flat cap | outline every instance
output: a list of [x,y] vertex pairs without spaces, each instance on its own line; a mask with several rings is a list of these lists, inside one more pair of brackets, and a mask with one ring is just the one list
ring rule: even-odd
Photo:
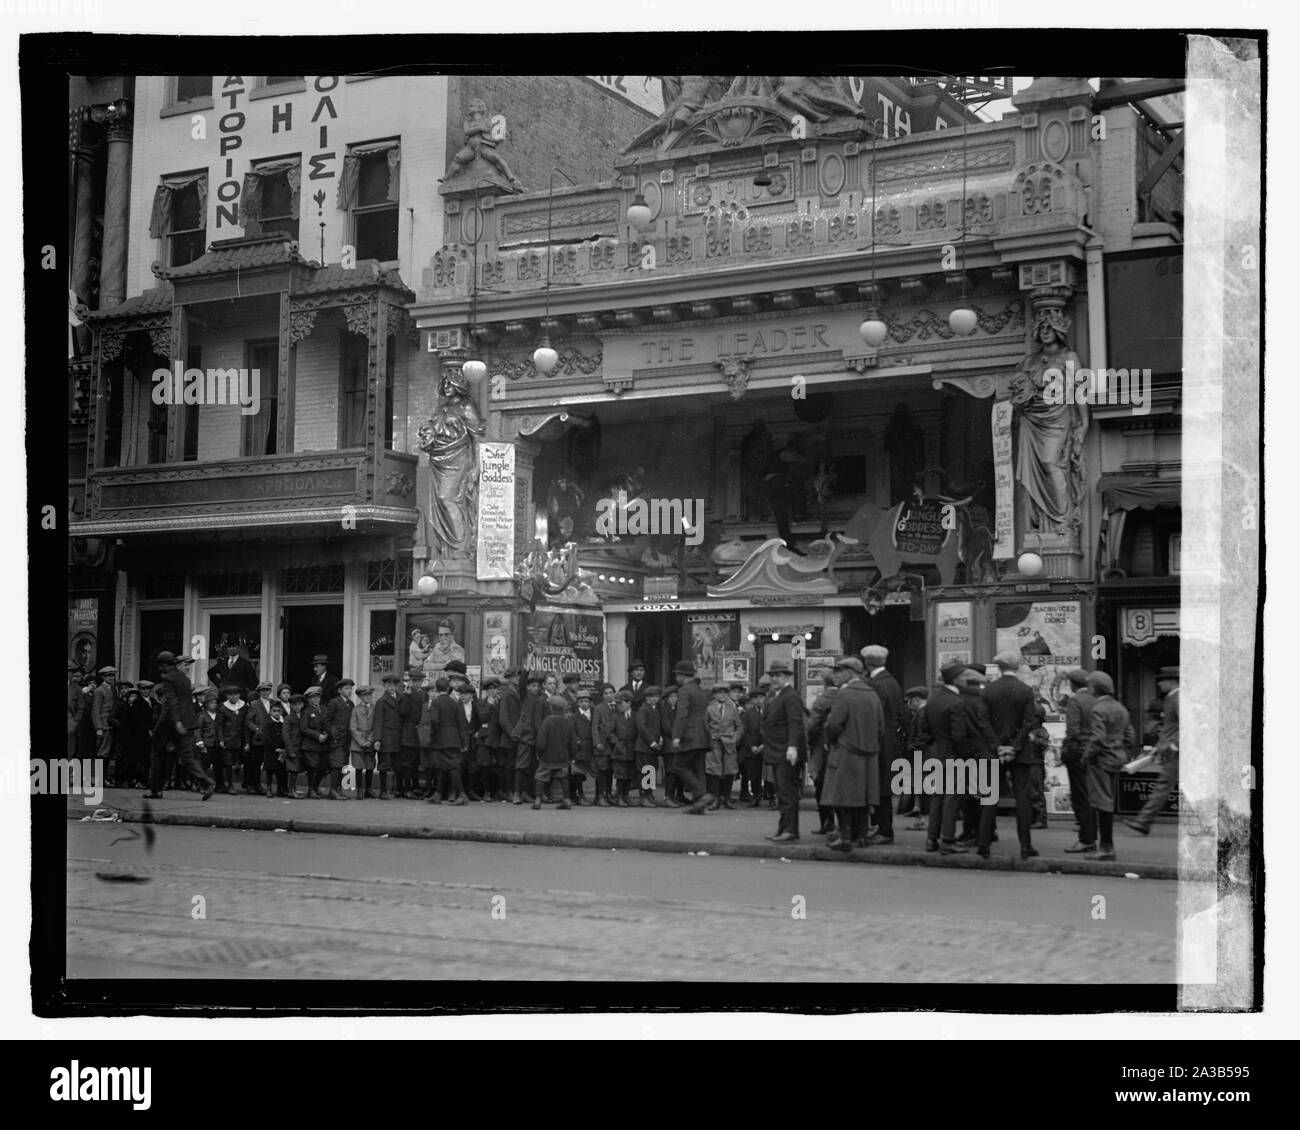
[[951,662],[946,664],[941,668],[940,673],[943,682],[949,684],[955,682],[957,678],[961,677],[968,668],[964,662]]
[[324,692],[321,686],[311,686],[306,689],[305,694],[307,696],[319,696]]
[[906,698],[918,697],[928,699],[929,690],[926,686],[916,685],[906,690],[904,696]]
[[165,650],[158,653],[156,660],[159,663],[165,663],[176,664],[176,657],[174,653],[170,651]]
[[1007,649],[996,654],[993,662],[1002,669],[1014,671],[1018,670],[1022,664],[1023,658],[1019,652],[1013,650]]
[[694,665],[691,661],[683,659],[677,662],[674,666],[673,671],[674,675],[679,674],[684,674],[693,677],[696,673],[696,669]]
[[770,676],[780,674],[789,675],[793,675],[793,670],[787,662],[778,660],[773,662],[769,667],[767,674]]
[[1098,693],[1110,695],[1114,695],[1114,685],[1112,679],[1106,672],[1096,671],[1089,674],[1086,685]]
[[391,683],[396,684],[401,682],[401,678],[395,673],[388,673],[383,676],[381,680],[384,684]]
[[360,696],[363,695],[368,696],[373,694],[375,688],[368,685],[356,687],[356,694]]
[[117,669],[115,666],[107,665],[98,669],[98,674],[100,675],[117,674]]
[[837,659],[833,665],[834,669],[849,669],[853,671],[857,674],[863,674],[865,670],[863,661],[853,656],[842,656]]

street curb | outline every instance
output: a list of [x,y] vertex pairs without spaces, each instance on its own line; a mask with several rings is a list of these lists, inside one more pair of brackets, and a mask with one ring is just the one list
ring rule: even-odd
[[[1024,861],[1006,854],[984,860],[973,854],[948,855],[884,846],[844,853],[806,842],[783,845],[702,840],[693,843],[640,837],[472,828],[386,825],[315,820],[282,820],[259,817],[153,812],[146,818],[141,813],[119,812],[122,822],[264,831],[473,842],[535,846],[648,851],[675,854],[706,852],[709,856],[725,856],[860,863],[1099,876],[1118,879],[1133,873],[1140,878],[1174,880],[1180,877],[1175,865],[1035,858]],[[69,821],[81,820],[74,811],[68,812]]]

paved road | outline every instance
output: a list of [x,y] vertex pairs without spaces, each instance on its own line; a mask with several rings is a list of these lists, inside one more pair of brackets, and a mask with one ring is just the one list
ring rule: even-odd
[[[152,852],[123,824],[69,824],[67,956],[69,977],[319,977],[335,968],[350,979],[430,979],[1162,983],[1173,981],[1177,882],[893,867],[832,867],[817,863],[434,841],[389,840],[160,826]],[[116,882],[96,876],[124,872],[148,876],[149,882]],[[1095,918],[1096,895],[1104,898],[1105,918]]]

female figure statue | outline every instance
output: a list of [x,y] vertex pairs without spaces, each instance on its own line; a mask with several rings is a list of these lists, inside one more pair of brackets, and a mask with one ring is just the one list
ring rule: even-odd
[[469,395],[467,379],[458,371],[446,370],[440,384],[440,403],[435,415],[420,426],[419,433],[420,448],[428,453],[432,475],[433,495],[429,518],[431,530],[440,549],[451,554],[463,555],[469,546],[475,519],[474,508],[476,459],[475,438],[485,433],[486,425]]
[[1080,367],[1078,356],[1066,347],[1070,320],[1055,309],[1044,309],[1035,320],[1034,337],[1039,347],[1027,355],[1011,381],[1012,401],[1019,425],[1015,475],[1028,500],[1029,528],[1038,532],[1070,534],[1080,521],[1079,505],[1084,475],[1084,442],[1090,421],[1086,403],[1077,403],[1073,388],[1068,388]]

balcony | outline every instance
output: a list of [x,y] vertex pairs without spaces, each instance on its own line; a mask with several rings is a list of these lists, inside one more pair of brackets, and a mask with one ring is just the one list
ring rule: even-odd
[[366,532],[409,530],[419,518],[414,505],[417,456],[384,450],[371,465],[363,448],[330,452],[314,452],[241,459],[102,468],[89,473],[85,520],[71,527],[76,536],[119,536],[143,533],[331,525]]

